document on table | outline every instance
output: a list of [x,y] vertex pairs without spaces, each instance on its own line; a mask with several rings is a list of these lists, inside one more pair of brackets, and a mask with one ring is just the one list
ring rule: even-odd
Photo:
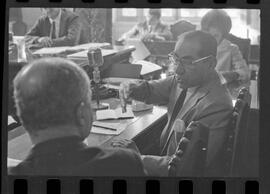
[[122,113],[122,108],[120,107],[116,109],[112,109],[100,110],[96,111],[96,119],[99,120],[106,120],[117,119],[121,119],[134,118],[134,114],[131,107],[129,106],[128,105],[127,110],[125,113]]
[[96,47],[100,48],[108,46],[110,46],[110,43],[87,43],[85,44],[77,45],[72,47],[72,49],[81,49],[88,50],[90,48],[96,48]]
[[125,42],[127,42],[127,45],[131,45],[135,46],[136,50],[132,52],[132,56],[134,60],[142,60],[149,56],[151,54],[142,41],[138,39],[129,39]]
[[[83,51],[72,54],[66,56],[69,58],[87,58],[87,54],[88,50],[85,50]],[[112,49],[101,49],[102,55],[103,57],[117,53],[117,51]]]
[[118,135],[124,130],[125,130],[128,124],[129,123],[120,123],[119,121],[115,122],[111,121],[110,122],[106,121],[95,121],[94,120],[93,125],[91,132],[94,133],[110,135]]
[[69,49],[73,47],[69,47],[65,46],[66,47],[46,47],[38,50],[32,53],[35,55],[55,55],[60,54],[65,52],[67,52],[65,51]]

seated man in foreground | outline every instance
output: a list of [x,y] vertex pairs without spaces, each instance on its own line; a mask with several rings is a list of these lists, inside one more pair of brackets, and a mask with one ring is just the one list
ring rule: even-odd
[[36,23],[25,36],[26,43],[30,45],[36,45],[39,47],[47,47],[68,46],[73,46],[79,44],[86,43],[87,39],[83,33],[81,24],[78,16],[72,12],[68,10],[59,8],[42,8],[42,11],[44,11],[45,15],[40,17]]
[[27,158],[15,167],[9,169],[9,174],[22,175],[57,175],[90,176],[144,176],[143,166],[140,158],[136,153],[130,150],[116,149],[102,149],[98,147],[89,147],[84,143],[84,139],[90,134],[93,118],[92,119],[90,82],[86,74],[82,69],[72,62],[61,58],[45,58],[33,62],[21,70],[14,79],[14,95],[17,111],[23,126],[29,135],[33,146]]
[[[182,34],[179,38],[174,51],[168,56],[175,67],[175,75],[161,80],[147,82],[143,80],[140,84],[130,83],[124,83],[119,93],[126,99],[131,98],[149,103],[158,104],[167,104],[168,108],[168,122],[161,135],[160,142],[161,156],[141,155],[145,167],[149,175],[158,176],[168,176],[168,164],[172,156],[175,152],[179,141],[187,127],[192,121],[199,121],[210,129],[209,136],[206,166],[206,174],[210,176],[220,175],[222,164],[218,161],[226,135],[226,129],[232,110],[232,102],[228,91],[225,86],[221,85],[219,76],[215,70],[216,62],[217,44],[215,39],[210,34],[200,31],[193,31]],[[128,147],[138,151],[138,149],[132,141],[126,140],[119,140],[111,143],[113,147]]]

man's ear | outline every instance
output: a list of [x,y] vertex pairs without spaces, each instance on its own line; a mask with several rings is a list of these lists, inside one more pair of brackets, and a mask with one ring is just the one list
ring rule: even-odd
[[76,113],[75,111],[76,119],[76,123],[80,126],[84,126],[86,123],[84,116],[84,112],[85,104],[84,102],[80,102],[78,106],[76,108]]

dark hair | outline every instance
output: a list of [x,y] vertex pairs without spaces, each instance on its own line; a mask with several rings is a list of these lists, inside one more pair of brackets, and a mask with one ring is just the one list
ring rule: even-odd
[[161,10],[159,9],[149,9],[149,14],[158,18],[159,20],[161,16]]
[[223,36],[224,37],[228,35],[230,31],[232,26],[232,22],[230,16],[223,10],[211,10],[208,12],[202,17],[201,22],[201,26],[202,30],[208,31],[211,27],[218,29],[222,34]]
[[211,55],[214,57],[216,57],[217,51],[217,43],[214,37],[208,33],[204,32],[200,30],[196,30],[194,31],[190,31],[183,34],[178,37],[184,36],[184,40],[193,41],[199,44],[200,48],[199,47],[198,55],[201,57],[205,57]]
[[79,66],[72,62],[61,58],[44,58],[35,61],[23,68],[16,76],[13,82],[14,84],[14,97],[18,115],[26,130],[39,130],[54,126],[73,124],[76,122],[74,116],[75,110],[79,103],[91,95],[90,90],[90,82],[85,72]]

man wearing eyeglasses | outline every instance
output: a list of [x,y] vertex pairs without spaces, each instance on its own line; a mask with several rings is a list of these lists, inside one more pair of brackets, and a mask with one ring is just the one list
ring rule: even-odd
[[[193,31],[182,34],[176,44],[175,49],[169,56],[170,61],[175,68],[174,75],[165,79],[147,82],[146,80],[139,83],[123,83],[120,92],[126,99],[131,98],[149,103],[167,105],[168,109],[168,122],[166,126],[163,130],[160,139],[160,145],[161,151],[160,156],[141,155],[144,165],[147,170],[149,175],[158,176],[168,176],[168,163],[175,152],[179,141],[188,125],[193,121],[199,121],[205,125],[210,129],[206,163],[206,174],[214,176],[218,175],[220,168],[217,162],[223,144],[225,140],[226,127],[232,110],[232,104],[229,93],[225,87],[221,85],[219,76],[215,70],[216,62],[217,45],[216,41],[210,34],[200,31]],[[112,146],[119,147],[127,147],[139,151],[134,142],[127,140],[119,140],[112,143]]]

